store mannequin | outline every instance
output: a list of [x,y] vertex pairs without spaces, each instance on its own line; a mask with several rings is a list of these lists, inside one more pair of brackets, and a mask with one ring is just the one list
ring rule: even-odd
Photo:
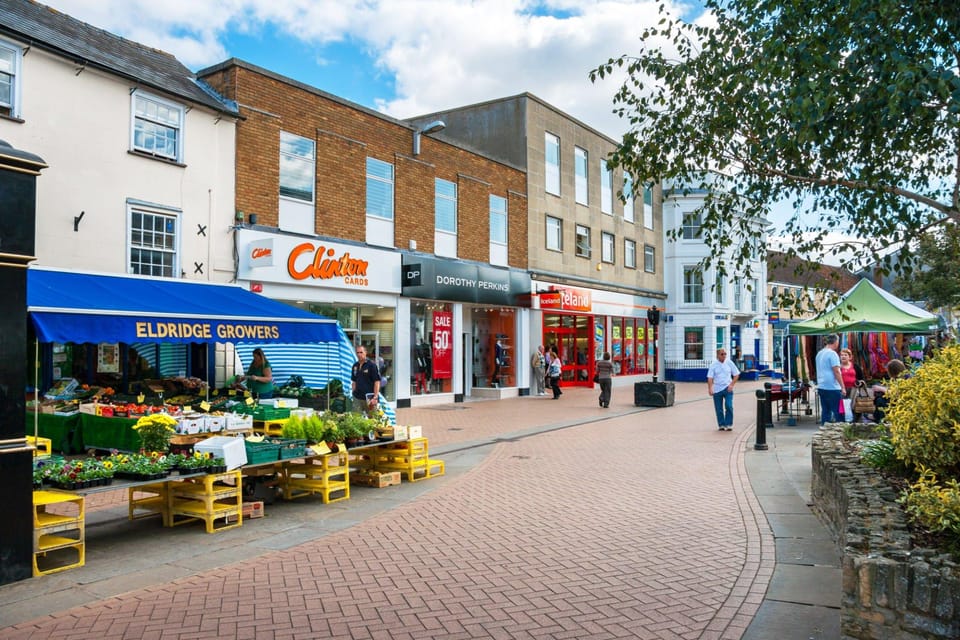
[[430,377],[431,363],[431,354],[430,345],[425,342],[421,338],[419,343],[415,348],[415,360],[414,364],[415,380],[415,393],[429,393],[428,382]]

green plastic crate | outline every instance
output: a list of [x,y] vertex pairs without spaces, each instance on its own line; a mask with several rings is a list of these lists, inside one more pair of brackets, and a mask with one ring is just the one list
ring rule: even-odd
[[280,445],[270,441],[254,442],[244,440],[247,458],[247,464],[257,464],[278,461],[280,458]]
[[263,421],[285,419],[290,417],[290,408],[278,408],[260,405],[256,407],[253,413],[254,420]]
[[307,441],[302,439],[286,439],[273,437],[266,440],[280,447],[279,454],[280,460],[303,457],[306,453],[306,447]]

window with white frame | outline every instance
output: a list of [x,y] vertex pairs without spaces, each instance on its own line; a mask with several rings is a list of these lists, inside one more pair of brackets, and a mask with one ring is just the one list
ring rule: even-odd
[[624,198],[624,220],[628,222],[634,222],[634,209],[633,186],[632,178],[627,173],[624,176],[623,192]]
[[608,166],[605,160],[600,160],[600,169],[601,187],[600,191],[601,199],[601,212],[607,214],[612,215],[613,211],[612,207],[613,193],[613,171]]
[[645,229],[654,229],[653,204],[653,187],[650,185],[645,185],[643,191],[643,216]]
[[550,133],[545,133],[545,188],[546,192],[554,195],[560,195],[560,138]]
[[506,245],[508,240],[507,227],[507,199],[503,197],[490,194],[489,199],[490,223],[490,241],[494,243]]
[[772,309],[780,309],[779,292],[779,287],[775,285],[771,287],[770,303]]
[[612,233],[602,232],[601,237],[601,261],[607,263],[615,263],[615,237]]
[[703,289],[704,287],[703,274],[700,268],[696,266],[685,266],[683,269],[683,302],[686,304],[703,304]]
[[575,199],[577,203],[584,205],[588,205],[588,156],[587,151],[576,146],[574,150],[575,159],[574,163],[575,167]]
[[636,241],[629,239],[625,239],[624,246],[624,264],[626,268],[636,269]]
[[452,182],[438,178],[435,178],[435,226],[436,230],[451,233],[457,233],[457,185]]
[[739,312],[742,308],[742,280],[738,277],[734,278],[733,284],[734,288],[733,297],[734,295],[734,310]]
[[19,102],[20,94],[20,69],[22,53],[20,48],[0,40],[0,115],[16,118],[20,116]]
[[759,283],[757,279],[750,279],[750,297],[751,301],[750,303],[751,307],[750,310],[755,313],[759,312]]
[[576,244],[575,249],[575,256],[582,257],[590,258],[591,254],[591,231],[589,227],[577,224],[575,228],[575,240]]
[[717,274],[715,282],[715,303],[718,305],[725,305],[725,280],[723,276],[719,274]]
[[701,326],[697,327],[684,327],[684,356],[686,360],[704,360],[704,327]]
[[183,133],[185,110],[183,106],[136,90],[132,95],[132,115],[131,148],[136,151],[182,163]]
[[682,225],[682,238],[688,240],[695,240],[701,238],[701,214],[695,211],[683,214]]
[[280,135],[279,179],[279,196],[310,203],[314,202],[315,168],[315,141],[282,131]]
[[546,248],[550,250],[562,251],[562,223],[561,219],[548,215],[546,218]]
[[129,256],[128,272],[132,274],[167,277],[180,277],[178,254],[179,234],[179,214],[168,213],[137,206],[128,206]]
[[366,160],[366,215],[390,220],[394,219],[394,166],[386,162],[369,157]]
[[648,273],[656,273],[655,268],[656,264],[655,259],[655,247],[651,245],[644,245],[644,270]]

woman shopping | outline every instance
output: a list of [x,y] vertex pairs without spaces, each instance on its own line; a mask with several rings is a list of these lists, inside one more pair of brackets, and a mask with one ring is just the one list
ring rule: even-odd
[[[841,400],[840,413],[844,414],[847,407],[852,411],[853,404],[852,400],[856,391],[857,382],[864,380],[863,372],[859,366],[854,363],[852,351],[848,348],[843,348],[840,352],[840,370],[845,389],[847,389],[848,395],[846,399],[848,402]],[[857,421],[861,414],[853,412],[852,421]]]
[[260,399],[267,399],[272,398],[274,387],[271,365],[265,357],[264,353],[260,347],[253,350],[253,359],[247,370],[246,375],[238,379],[242,381],[246,379],[248,388],[254,396]]
[[548,372],[550,382],[550,386],[553,392],[553,399],[558,399],[562,392],[560,389],[560,379],[562,371],[562,362],[556,347],[551,347],[551,357]]

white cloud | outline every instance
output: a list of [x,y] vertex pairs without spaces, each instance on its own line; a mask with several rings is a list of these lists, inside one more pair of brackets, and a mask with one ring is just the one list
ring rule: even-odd
[[[655,0],[541,0],[346,0],[168,0],[160,4],[152,0],[47,0],[50,5],[77,18],[136,41],[168,51],[192,69],[214,64],[234,54],[225,48],[223,36],[231,30],[255,34],[268,26],[319,50],[306,64],[327,65],[331,62],[318,48],[331,42],[348,41],[361,45],[378,65],[371,73],[392,76],[396,95],[377,96],[377,106],[394,117],[404,117],[529,91],[611,137],[618,138],[626,125],[612,114],[612,96],[620,84],[618,76],[592,85],[588,71],[610,58],[638,51],[640,31],[660,20]],[[667,2],[679,11],[691,12],[691,3]]]

